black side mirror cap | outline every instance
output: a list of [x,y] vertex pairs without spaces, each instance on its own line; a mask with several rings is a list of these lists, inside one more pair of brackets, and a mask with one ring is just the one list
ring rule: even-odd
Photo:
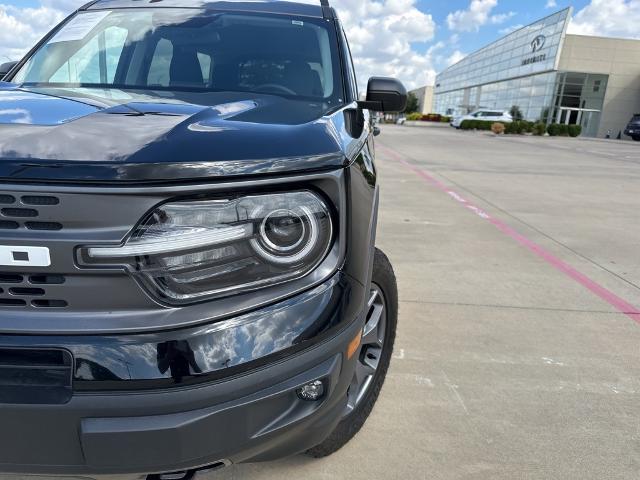
[[374,127],[373,130],[373,135],[375,136],[379,136],[381,133],[381,129],[378,127]]
[[17,62],[7,62],[0,65],[0,81],[2,81],[7,74],[19,63]]
[[388,113],[401,112],[405,110],[407,102],[407,93],[406,89],[401,82],[394,78],[378,77],[372,77],[368,83],[367,94],[366,101],[358,103],[361,108],[373,111]]

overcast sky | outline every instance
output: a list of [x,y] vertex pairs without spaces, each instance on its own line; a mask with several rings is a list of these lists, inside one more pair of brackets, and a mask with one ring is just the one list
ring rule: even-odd
[[[436,73],[464,56],[515,29],[568,6],[573,6],[575,10],[570,32],[592,35],[640,38],[640,0],[438,0],[332,0],[332,4],[337,7],[349,36],[361,84],[371,75],[399,76],[410,88],[432,83]],[[19,59],[24,52],[67,14],[88,0],[0,0],[0,61]]]

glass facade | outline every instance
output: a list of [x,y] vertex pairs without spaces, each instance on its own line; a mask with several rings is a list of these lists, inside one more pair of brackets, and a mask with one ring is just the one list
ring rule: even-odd
[[534,121],[541,119],[545,109],[552,105],[556,88],[557,72],[551,72],[531,76],[502,81],[468,89],[468,98],[465,89],[439,94],[436,98],[436,112],[449,115],[462,115],[477,109],[487,109],[508,111],[514,105],[518,106],[526,119]]
[[435,112],[447,115],[463,115],[479,108],[503,110],[507,111],[514,105],[518,106],[526,119],[536,121],[548,116],[557,95],[558,74],[556,70],[563,40],[572,9],[566,9],[514,32],[486,47],[470,55],[437,76],[435,94]]

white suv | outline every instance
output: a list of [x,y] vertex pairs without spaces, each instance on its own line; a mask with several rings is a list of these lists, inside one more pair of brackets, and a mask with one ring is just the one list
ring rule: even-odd
[[508,112],[493,110],[479,110],[467,115],[456,117],[451,121],[451,126],[459,129],[461,125],[464,120],[482,120],[486,121],[510,123],[513,122],[513,118]]

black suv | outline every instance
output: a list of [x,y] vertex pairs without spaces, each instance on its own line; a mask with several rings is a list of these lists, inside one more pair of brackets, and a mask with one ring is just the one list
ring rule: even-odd
[[7,71],[0,92],[0,473],[92,476],[112,473],[152,479],[185,479],[232,463],[266,461],[302,452],[318,457],[333,453],[355,435],[373,408],[390,362],[397,322],[397,291],[392,267],[375,245],[378,196],[371,111],[401,111],[406,103],[406,90],[395,79],[371,78],[365,102],[360,100],[346,37],[333,9],[324,1],[317,5],[284,1],[98,0],[78,10],[43,39],[20,63],[2,68]]
[[630,121],[625,130],[625,135],[630,136],[635,141],[640,141],[640,114],[636,114]]

